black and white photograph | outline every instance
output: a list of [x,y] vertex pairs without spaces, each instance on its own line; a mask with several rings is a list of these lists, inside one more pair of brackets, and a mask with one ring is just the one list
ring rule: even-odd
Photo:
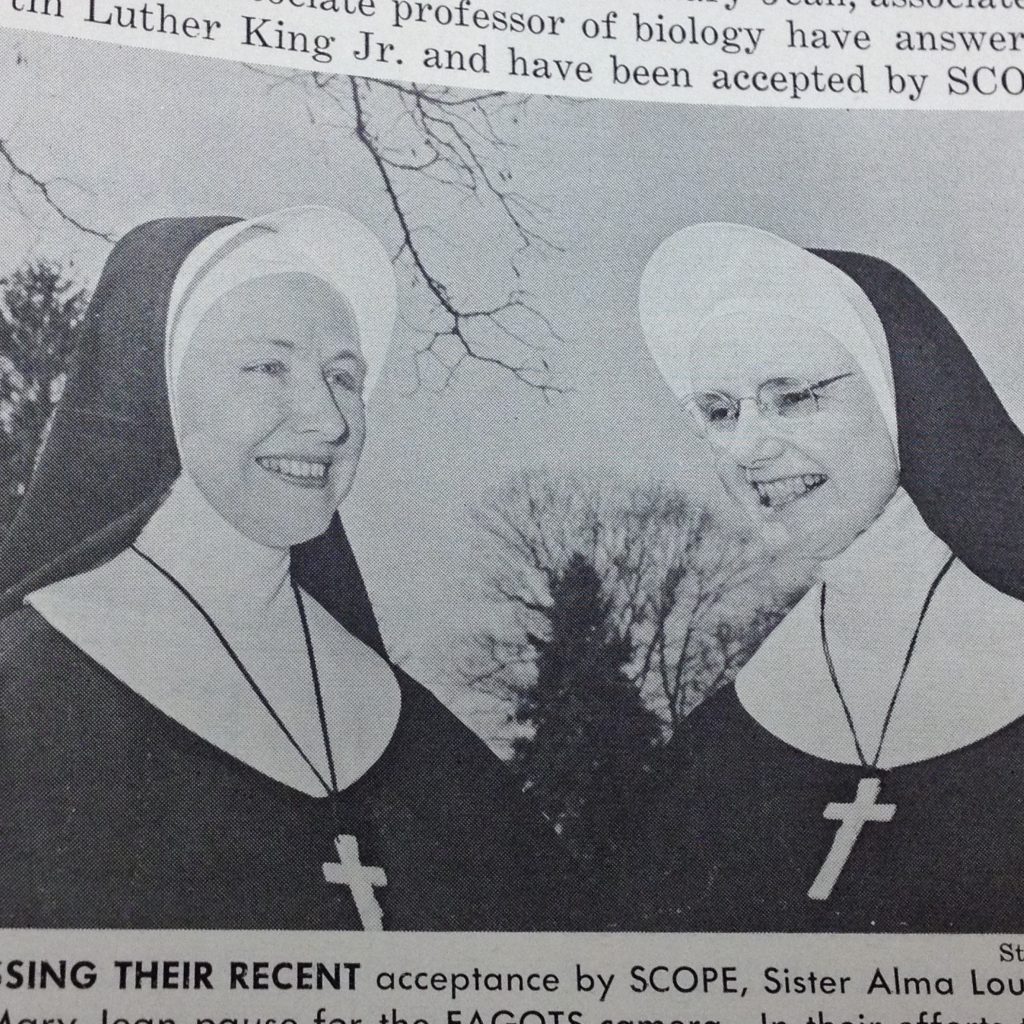
[[0,29],[0,857],[0,927],[533,932],[1024,932],[1024,264],[1024,138],[1020,113],[751,108],[551,97],[252,65]]

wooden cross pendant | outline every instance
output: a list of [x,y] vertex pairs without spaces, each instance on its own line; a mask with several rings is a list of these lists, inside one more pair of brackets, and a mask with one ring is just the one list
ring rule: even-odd
[[361,864],[356,836],[341,834],[334,839],[339,863],[327,862],[322,865],[326,882],[349,886],[364,931],[383,931],[382,911],[373,887],[384,887],[388,882],[383,868]]
[[823,813],[824,818],[841,822],[837,830],[830,850],[814,882],[808,892],[808,898],[816,900],[827,900],[842,871],[865,824],[870,821],[879,822],[888,822],[892,820],[896,809],[896,804],[876,804],[881,787],[881,780],[877,778],[866,778],[859,781],[855,800],[848,803],[831,802],[827,805]]

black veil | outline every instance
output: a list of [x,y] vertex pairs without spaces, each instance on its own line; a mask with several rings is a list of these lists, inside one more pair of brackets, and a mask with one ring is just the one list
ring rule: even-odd
[[895,392],[902,483],[929,527],[972,572],[997,589],[1017,599],[1024,599],[1024,436],[1008,414],[971,352],[947,318],[904,273],[882,260],[862,254],[812,249],[813,253],[848,275],[868,297],[882,321],[889,347]]
[[[138,535],[181,470],[172,422],[165,373],[166,320],[174,281],[188,254],[211,233],[239,220],[230,216],[155,220],[130,231],[109,255],[79,330],[75,364],[53,418],[25,497],[0,550],[0,615],[12,612],[33,589],[96,567],[124,550]],[[369,597],[338,515],[324,535],[291,548],[293,578],[354,635],[387,659]]]

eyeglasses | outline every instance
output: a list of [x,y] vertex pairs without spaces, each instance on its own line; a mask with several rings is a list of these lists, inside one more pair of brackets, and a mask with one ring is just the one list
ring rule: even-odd
[[756,395],[739,398],[720,392],[695,393],[684,400],[684,405],[704,434],[710,437],[728,437],[735,429],[739,420],[742,401],[755,400],[759,412],[765,417],[789,419],[805,418],[815,414],[819,407],[819,391],[853,374],[853,370],[812,383],[796,378],[776,378],[765,381],[758,389]]

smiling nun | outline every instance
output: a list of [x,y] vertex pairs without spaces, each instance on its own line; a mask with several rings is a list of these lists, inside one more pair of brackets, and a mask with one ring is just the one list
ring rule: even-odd
[[756,228],[705,223],[674,234],[655,251],[642,281],[641,314],[646,340],[663,376],[705,437],[725,488],[780,556],[812,560],[819,578],[728,687],[707,700],[688,720],[687,741],[672,745],[664,789],[646,812],[648,851],[658,865],[643,920],[646,926],[722,930],[990,930],[1024,926],[1024,786],[1024,690],[1021,657],[1024,617],[1024,440],[951,323],[903,273],[879,259],[852,253],[806,250]]
[[365,438],[364,400],[386,354],[396,313],[394,275],[380,243],[358,222],[338,210],[306,206],[246,221],[212,218],[155,221],[127,234],[108,259],[81,329],[79,355],[21,510],[0,555],[0,584],[9,613],[0,625],[0,806],[0,921],[3,925],[280,928],[531,929],[562,923],[561,861],[547,833],[486,747],[419,685],[391,665],[337,510],[352,485]]

